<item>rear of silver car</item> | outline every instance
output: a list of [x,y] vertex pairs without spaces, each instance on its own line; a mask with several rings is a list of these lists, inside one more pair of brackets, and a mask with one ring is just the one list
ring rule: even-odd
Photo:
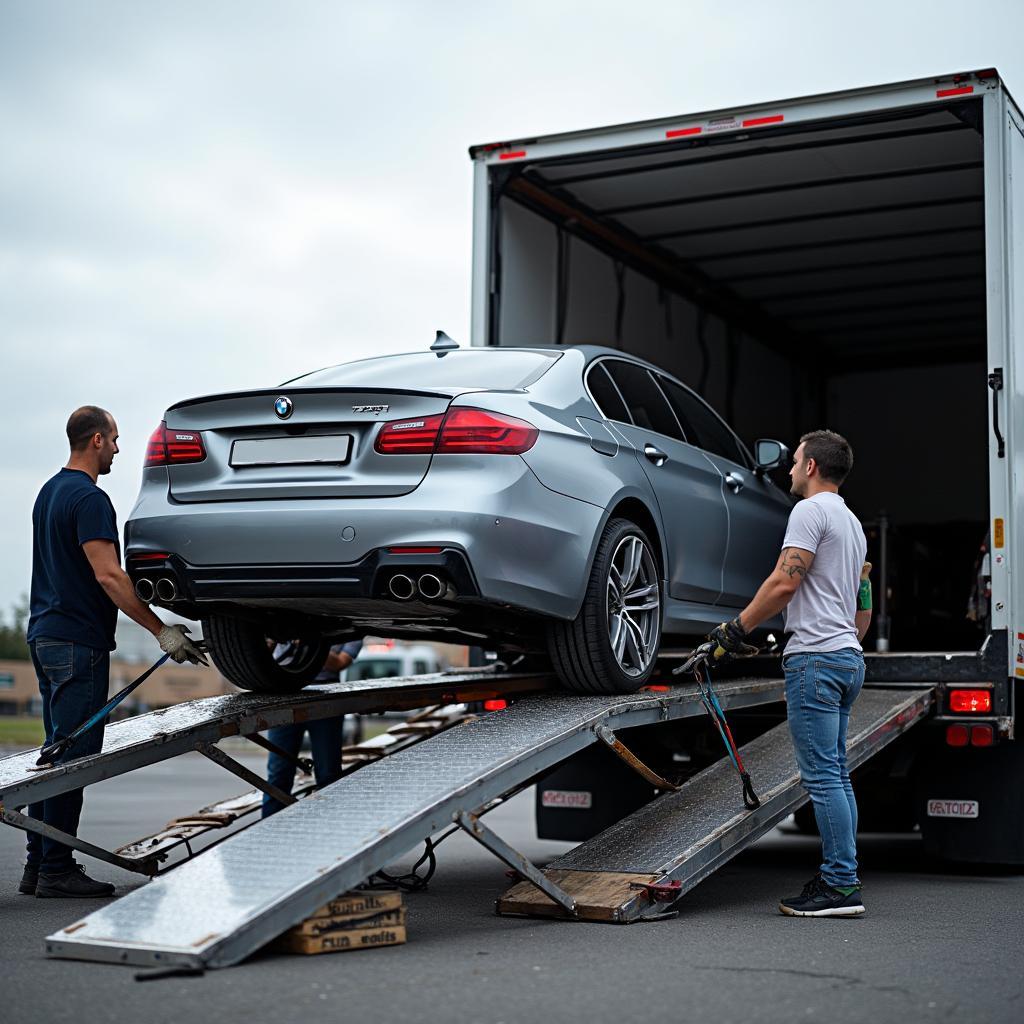
[[[236,682],[256,688],[288,688],[287,669],[264,665],[270,677],[224,654],[227,649],[261,642],[254,638],[303,639],[310,664],[320,657],[324,642],[359,633],[487,641],[523,650],[543,646],[543,618],[575,616],[604,508],[553,490],[540,482],[521,455],[543,441],[541,429],[507,410],[520,411],[524,389],[558,361],[559,353],[517,353],[499,371],[505,390],[480,390],[467,382],[486,378],[474,366],[457,373],[456,361],[473,354],[489,358],[492,376],[497,353],[451,353],[451,368],[440,374],[437,355],[422,353],[431,362],[403,368],[397,356],[391,367],[403,386],[382,388],[377,373],[337,369],[353,383],[331,383],[328,370],[277,389],[203,398],[173,405],[151,440],[141,491],[126,527],[126,563],[140,596],[204,623],[211,638],[232,623],[213,650],[220,666]],[[289,660],[297,683],[303,658]],[[431,377],[455,380],[448,386],[430,382]]]

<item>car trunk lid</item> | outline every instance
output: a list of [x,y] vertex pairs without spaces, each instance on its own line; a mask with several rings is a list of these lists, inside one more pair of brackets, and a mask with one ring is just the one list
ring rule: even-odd
[[[188,503],[205,501],[399,496],[416,489],[428,470],[431,454],[383,455],[373,449],[376,436],[384,422],[421,419],[445,413],[454,397],[471,389],[434,389],[428,390],[337,387],[287,388],[211,396],[179,403],[166,411],[166,424],[170,430],[201,431],[206,453],[204,461],[168,467],[170,493],[176,501]],[[283,415],[274,409],[280,398]]]

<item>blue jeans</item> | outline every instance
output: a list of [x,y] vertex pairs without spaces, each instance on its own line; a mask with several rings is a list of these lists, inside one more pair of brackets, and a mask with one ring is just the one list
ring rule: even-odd
[[[88,647],[79,643],[39,638],[29,645],[42,699],[45,743],[49,744],[67,736],[107,701],[109,686],[109,652]],[[77,789],[28,806],[28,815],[76,837],[83,801],[83,790]],[[34,833],[27,833],[27,864],[39,867],[42,872],[57,874],[74,869],[73,851],[70,847]],[[97,753],[102,749],[104,726],[100,722],[77,740],[73,748],[56,759],[57,763]]]
[[798,653],[784,657],[788,720],[803,784],[811,798],[823,848],[822,878],[833,887],[859,886],[856,854],[857,806],[846,762],[846,743],[850,710],[862,687],[864,679],[864,660],[860,649],[847,648],[829,653]]
[[[331,718],[276,727],[269,730],[267,736],[270,741],[294,756],[299,755],[304,734],[308,730],[311,742],[316,785],[321,788],[337,780],[341,773],[344,715]],[[268,754],[267,781],[289,794],[293,786],[296,769],[296,764],[272,752]],[[283,805],[265,793],[262,804],[262,817],[266,817],[282,809]]]

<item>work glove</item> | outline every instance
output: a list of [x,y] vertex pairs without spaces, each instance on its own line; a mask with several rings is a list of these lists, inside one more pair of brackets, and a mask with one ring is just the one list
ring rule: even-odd
[[176,663],[181,664],[187,660],[193,664],[208,665],[203,653],[187,635],[189,631],[188,627],[180,624],[164,625],[157,638],[162,651],[170,656]]
[[708,640],[715,644],[713,655],[714,661],[721,663],[727,660],[750,657],[756,655],[759,651],[758,646],[750,642],[746,631],[740,622],[738,617],[728,622],[723,622],[708,634]]

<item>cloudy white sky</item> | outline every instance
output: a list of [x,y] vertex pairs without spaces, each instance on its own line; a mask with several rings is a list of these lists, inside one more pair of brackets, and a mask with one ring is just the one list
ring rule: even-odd
[[454,0],[345,2],[0,0],[0,487],[0,611],[29,588],[31,508],[36,490],[66,459],[63,425],[71,408],[88,402],[111,408],[120,423],[122,453],[104,481],[122,521],[131,509],[146,439],[168,403],[194,394],[275,383],[317,366],[371,354],[426,346],[437,327],[468,340],[471,169],[466,150],[472,143],[737,105],[995,65],[1018,96],[1024,94],[1024,4],[1010,0],[977,5],[941,0],[867,0],[855,5],[818,2],[604,2]]

